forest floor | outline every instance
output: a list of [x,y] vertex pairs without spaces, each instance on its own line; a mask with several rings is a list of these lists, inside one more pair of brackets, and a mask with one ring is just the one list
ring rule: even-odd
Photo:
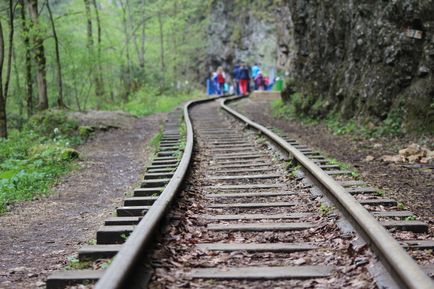
[[[334,135],[324,124],[303,124],[299,122],[272,117],[271,104],[270,100],[260,100],[244,99],[234,105],[238,111],[245,113],[253,120],[267,126],[272,126],[282,130],[291,137],[317,150],[321,151],[324,155],[352,165],[360,173],[361,178],[373,186],[384,191],[386,198],[393,198],[415,213],[418,219],[433,223],[434,201],[434,173],[432,169],[405,168],[403,164],[387,163],[380,160],[382,155],[397,155],[399,150],[405,148],[412,143],[417,143],[422,141],[411,136],[397,137],[385,137],[370,139],[350,134],[344,135]],[[368,155],[375,157],[373,161],[368,162],[364,160]],[[430,144],[434,143],[434,135],[424,142]]]
[[103,220],[112,215],[116,206],[120,205],[125,193],[131,191],[133,187],[141,178],[145,164],[149,161],[154,149],[147,144],[159,130],[160,124],[165,118],[166,113],[159,113],[147,117],[137,118],[118,112],[92,112],[87,114],[77,113],[72,116],[84,125],[91,125],[109,131],[99,131],[93,135],[89,141],[77,149],[80,153],[79,169],[63,177],[53,189],[53,193],[49,196],[32,201],[17,204],[7,213],[0,217],[0,288],[37,288],[44,287],[44,280],[50,272],[66,267],[69,256],[74,256],[80,246],[94,239],[98,227],[103,224]]

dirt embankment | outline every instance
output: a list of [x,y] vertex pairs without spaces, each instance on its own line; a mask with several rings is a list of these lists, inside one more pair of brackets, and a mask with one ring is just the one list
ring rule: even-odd
[[144,166],[151,155],[152,149],[146,145],[159,129],[159,125],[165,118],[165,114],[158,114],[142,118],[135,118],[119,112],[91,112],[86,114],[82,113],[73,113],[72,117],[79,120],[82,125],[88,125],[105,130],[114,128],[104,132],[98,130],[87,143],[77,148],[80,153],[79,169],[62,178],[54,188],[51,196],[16,205],[11,211],[0,217],[0,269],[0,288],[39,288],[44,286],[44,279],[50,272],[64,267],[67,261],[67,257],[73,255],[81,245],[95,238],[95,232],[105,219],[113,213],[116,206],[121,205],[121,199],[141,178]]

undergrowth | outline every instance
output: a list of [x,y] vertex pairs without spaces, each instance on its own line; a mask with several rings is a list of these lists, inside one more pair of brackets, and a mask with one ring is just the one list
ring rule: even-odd
[[5,211],[8,205],[18,201],[27,200],[31,199],[39,195],[47,194],[52,186],[56,181],[58,177],[72,170],[75,166],[73,160],[79,157],[78,152],[72,148],[84,141],[89,134],[82,132],[77,122],[69,120],[63,112],[57,111],[48,111],[34,115],[28,122],[22,131],[12,130],[8,139],[0,139],[0,213]]
[[143,88],[132,95],[129,102],[118,104],[120,103],[104,103],[102,109],[108,110],[123,110],[135,116],[144,116],[160,112],[169,112],[182,103],[192,99],[200,97],[200,92],[178,92],[180,93],[168,92],[159,96],[158,90]]
[[277,99],[272,102],[272,110],[273,116],[286,119],[299,121],[305,124],[313,124],[324,123],[334,135],[353,134],[361,135],[368,138],[373,137],[378,137],[388,135],[399,135],[405,132],[402,127],[402,113],[398,111],[391,112],[385,120],[380,124],[374,127],[371,127],[358,123],[354,120],[343,120],[336,114],[331,113],[324,118],[320,118],[304,114],[300,114],[296,112],[296,107],[300,105],[300,93],[298,92],[291,95],[289,103],[284,103],[281,99]]

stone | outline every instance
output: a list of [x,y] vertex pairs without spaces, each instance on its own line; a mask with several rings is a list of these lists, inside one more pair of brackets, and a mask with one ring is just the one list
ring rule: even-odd
[[429,68],[425,66],[420,66],[418,70],[418,75],[419,77],[423,77],[427,75],[431,72]]
[[370,155],[366,156],[367,157],[363,160],[366,162],[370,162],[374,160],[375,158],[373,156]]

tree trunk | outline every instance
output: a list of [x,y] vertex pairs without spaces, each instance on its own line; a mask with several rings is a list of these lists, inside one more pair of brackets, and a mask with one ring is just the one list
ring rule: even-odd
[[32,73],[31,52],[29,30],[28,24],[26,19],[25,10],[24,0],[20,0],[21,10],[21,17],[23,34],[24,40],[23,38],[25,49],[25,72],[26,86],[27,94],[26,92],[27,112],[27,116],[30,118],[33,114],[33,82]]
[[97,27],[97,74],[95,78],[95,84],[96,94],[99,98],[100,97],[104,96],[105,92],[104,84],[103,80],[102,71],[101,49],[102,35],[101,30],[102,32],[99,13],[99,9],[96,0],[92,0],[92,3],[94,7],[96,19]]
[[177,42],[177,27],[176,22],[177,24],[178,9],[177,0],[174,0],[174,5],[173,10],[174,8],[174,14],[175,24],[173,27],[173,40],[174,58],[174,64],[173,69],[174,75],[174,79],[178,81],[180,80],[177,76],[177,69],[178,71],[177,64],[177,55],[178,51]]
[[164,46],[164,42],[163,25],[161,12],[159,10],[158,15],[159,28],[160,40],[160,52],[161,70],[160,89],[160,91],[162,91],[164,86],[165,68],[165,59]]
[[51,25],[54,40],[55,46],[56,66],[57,70],[56,77],[56,82],[58,91],[57,106],[60,110],[61,109],[66,107],[64,103],[63,96],[63,90],[62,73],[62,69],[61,65],[60,54],[58,38],[52,13],[49,2],[49,0],[47,0],[46,5],[47,3],[47,8]]
[[[37,80],[39,96],[38,107],[39,110],[44,110],[49,108],[47,91],[46,72],[46,61],[44,48],[43,43],[43,39],[40,34],[40,31],[36,31],[39,33],[32,33],[35,35],[32,37],[34,49],[34,57],[37,67]],[[25,0],[28,7],[29,14],[32,21],[32,25],[33,29],[39,30],[38,0]]]
[[124,78],[125,86],[124,101],[127,102],[129,98],[129,96],[131,92],[131,74],[130,61],[131,63],[130,56],[130,39],[128,26],[127,15],[127,10],[128,0],[124,0],[127,2],[124,5],[123,1],[120,1],[122,9],[122,21],[124,30],[125,38],[126,62],[127,60],[126,67],[126,72]]
[[6,99],[3,94],[3,75],[4,53],[4,42],[3,31],[2,22],[0,18],[0,138],[7,138],[7,127],[6,106]]
[[7,65],[7,69],[4,89],[3,96],[5,100],[7,99],[8,95],[10,80],[12,64],[13,43],[14,31],[14,14],[15,9],[12,0],[9,0],[9,27],[8,52]]
[[141,69],[143,74],[144,74],[145,60],[145,31],[146,23],[145,25],[146,20],[145,15],[145,1],[147,0],[142,0],[141,5],[142,3],[142,12],[141,10],[142,17],[141,22],[142,20],[141,27],[141,42],[139,58],[139,65]]

